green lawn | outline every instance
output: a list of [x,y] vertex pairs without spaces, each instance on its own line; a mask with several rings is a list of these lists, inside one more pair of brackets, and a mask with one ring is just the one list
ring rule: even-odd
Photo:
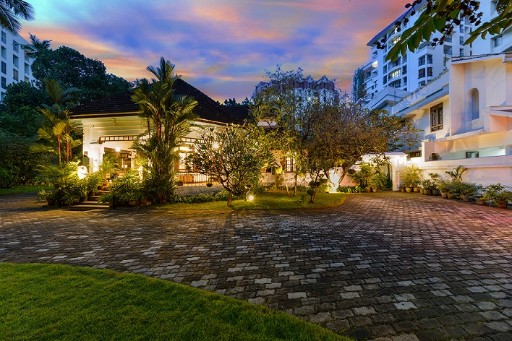
[[0,263],[0,340],[25,339],[52,340],[102,339],[195,340],[271,340],[275,339],[300,340],[349,340],[320,327],[286,314],[248,303],[179,284],[133,274],[122,274],[111,271],[61,265]]
[[183,211],[195,210],[208,211],[243,210],[261,210],[274,209],[279,210],[323,208],[339,206],[343,203],[347,195],[343,193],[317,193],[314,205],[308,202],[310,197],[303,192],[298,192],[297,197],[291,197],[284,191],[268,191],[261,194],[256,194],[255,198],[252,202],[243,200],[234,200],[232,206],[228,207],[226,201],[222,201],[190,204],[181,203],[168,205],[164,207]]
[[0,195],[14,194],[21,193],[37,193],[44,187],[40,186],[32,185],[28,185],[26,186],[21,186],[10,188],[0,188]]

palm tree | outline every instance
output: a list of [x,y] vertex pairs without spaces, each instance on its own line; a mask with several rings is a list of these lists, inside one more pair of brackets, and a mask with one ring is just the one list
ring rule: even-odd
[[33,13],[34,15],[33,7],[27,2],[23,0],[0,0],[0,25],[10,31],[17,34],[21,27],[21,23],[17,20],[20,18],[25,20],[29,20],[33,19]]
[[24,46],[26,56],[35,59],[40,55],[46,51],[49,51],[51,47],[51,40],[41,40],[34,35],[29,33],[31,44],[27,45]]
[[194,109],[197,105],[197,101],[190,97],[176,94],[174,84],[178,77],[174,72],[174,65],[162,57],[159,67],[148,66],[147,70],[157,77],[150,82],[141,80],[139,87],[134,90],[132,100],[138,104],[141,112],[141,117],[145,118],[148,126],[147,139],[137,141],[134,147],[148,162],[147,169],[149,173],[146,182],[148,193],[155,201],[162,203],[170,200],[174,192],[174,164],[178,157],[178,149],[180,140],[190,131],[191,121],[195,118]]

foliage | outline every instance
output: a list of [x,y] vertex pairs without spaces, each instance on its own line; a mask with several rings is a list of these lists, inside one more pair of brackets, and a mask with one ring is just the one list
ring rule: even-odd
[[449,175],[452,181],[462,181],[462,176],[465,171],[467,171],[467,168],[465,168],[461,165],[458,166],[458,167],[453,170],[444,172]]
[[[36,47],[37,53],[36,58],[32,65],[33,76],[41,83],[48,79],[54,79],[64,88],[74,88],[79,90],[72,94],[71,101],[76,105],[86,103],[96,99],[104,98],[110,95],[128,91],[131,85],[128,81],[114,75],[106,73],[106,69],[104,65],[101,61],[91,59],[86,57],[76,50],[66,46],[62,46],[54,50],[48,47]],[[30,50],[33,45],[26,47]]]
[[142,183],[137,172],[133,171],[126,173],[123,177],[117,178],[113,181],[110,187],[110,191],[104,194],[100,198],[100,202],[104,203],[108,203],[114,207],[121,206],[127,206],[133,201],[139,201],[143,196],[143,190]]
[[473,183],[461,182],[459,184],[459,190],[460,194],[466,196],[470,197],[475,195],[479,190],[479,186]]
[[2,338],[9,340],[29,339],[62,340],[87,339],[91,340],[106,339],[115,340],[271,340],[349,340],[328,330],[290,315],[244,301],[168,281],[135,274],[120,273],[112,271],[65,265],[0,263],[2,278],[0,282],[0,309]]
[[194,214],[207,214],[212,211],[251,210],[290,210],[319,209],[329,207],[335,207],[341,205],[344,201],[347,195],[340,193],[327,193],[317,192],[314,204],[309,203],[306,197],[306,193],[301,191],[297,197],[292,197],[284,190],[270,190],[256,195],[253,201],[249,201],[242,198],[233,200],[232,205],[226,206],[225,202],[217,201],[190,204],[180,203],[172,204],[165,207],[178,212],[190,212]]
[[67,206],[68,205],[76,204],[86,199],[87,193],[87,179],[79,180],[77,173],[78,162],[68,162],[57,165],[44,165],[39,167],[40,172],[39,176],[42,183],[50,186],[44,189],[39,193],[39,198],[47,200],[49,205]]
[[204,130],[200,140],[196,143],[194,152],[189,156],[189,163],[196,171],[214,178],[229,192],[228,205],[231,205],[233,196],[245,195],[251,187],[255,186],[259,181],[261,168],[271,160],[271,154],[269,148],[269,141],[262,128],[255,125],[229,125],[223,128]]
[[32,147],[32,152],[42,152],[51,153],[57,156],[59,164],[63,162],[70,162],[73,158],[73,149],[82,144],[80,125],[70,119],[70,111],[66,108],[66,104],[69,100],[70,91],[63,90],[59,84],[54,80],[46,80],[44,82],[46,91],[53,104],[51,106],[45,105],[38,110],[44,118],[43,122],[37,132],[39,142]]
[[[487,34],[494,35],[499,34],[512,25],[512,5],[509,0],[495,0],[497,15],[488,21],[483,23],[481,19],[482,15],[480,8],[480,1],[468,0],[416,0],[411,3],[407,3],[406,7],[411,7],[410,15],[413,15],[415,11],[422,11],[413,26],[401,33],[400,40],[389,52],[387,56],[388,60],[395,60],[399,54],[405,55],[407,48],[412,52],[420,45],[422,41],[430,41],[433,46],[444,43],[458,27],[464,19],[468,19],[471,24],[475,25],[476,29],[471,32],[468,39],[464,42],[465,46],[469,44],[479,37],[485,38]],[[399,31],[402,24],[406,24],[409,20],[409,15],[408,15],[395,22],[395,26]],[[379,47],[384,49],[385,41],[382,41]],[[439,36],[431,39],[435,35]]]
[[414,165],[413,165],[402,168],[400,171],[400,175],[403,186],[404,185],[407,187],[418,187],[421,182],[421,169]]
[[495,206],[512,200],[512,192],[506,189],[507,187],[499,183],[495,184],[492,184],[484,188],[484,192],[482,198],[483,200],[488,201],[490,205],[494,205]]
[[143,80],[139,82],[139,86],[134,91],[132,100],[139,105],[142,117],[146,119],[148,126],[144,135],[148,135],[147,139],[140,139],[134,144],[134,148],[140,156],[146,159],[144,187],[147,194],[152,201],[159,203],[169,202],[172,198],[174,193],[174,180],[175,174],[174,165],[178,158],[178,149],[180,141],[190,130],[191,122],[195,117],[194,110],[198,102],[193,98],[176,94],[174,84],[178,77],[174,72],[174,65],[162,57],[158,68],[151,66],[147,68],[156,78],[151,81]]
[[0,188],[11,187],[34,183],[37,174],[36,165],[46,162],[44,155],[30,155],[30,147],[33,143],[33,139],[28,137],[22,136],[6,131],[2,127],[0,130],[0,159]]
[[24,0],[0,0],[0,25],[13,33],[17,33],[21,29],[21,25],[18,19],[31,20],[33,19],[34,15],[33,7],[29,3]]
[[172,203],[199,203],[217,201],[227,201],[229,194],[226,190],[213,193],[201,193],[196,195],[186,196],[175,196]]
[[363,189],[359,186],[339,186],[337,189],[338,192],[345,193],[359,193],[363,192]]
[[368,187],[371,187],[372,180],[376,173],[375,167],[372,164],[364,162],[359,165],[359,169],[353,173],[349,173],[349,177],[356,182],[359,183],[359,186],[364,189]]

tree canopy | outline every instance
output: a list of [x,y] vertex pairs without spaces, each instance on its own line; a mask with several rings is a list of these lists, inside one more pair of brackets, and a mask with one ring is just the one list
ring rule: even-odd
[[64,89],[75,88],[77,89],[73,96],[73,101],[77,104],[82,104],[97,99],[103,98],[113,94],[120,93],[129,90],[131,86],[129,82],[122,78],[106,72],[106,67],[101,61],[88,58],[70,47],[62,46],[54,50],[50,49],[48,40],[40,41],[36,36],[31,37],[32,44],[25,48],[37,58],[32,65],[33,76],[42,84],[47,79],[55,79]]
[[[471,33],[469,37],[464,43],[466,45],[471,43],[479,37],[485,38],[488,34],[493,35],[499,34],[512,25],[512,2],[509,0],[496,0],[495,3],[497,15],[488,21],[482,22],[483,13],[480,9],[480,1],[470,0],[416,0],[407,4],[405,8],[409,8],[412,15],[417,11],[422,11],[418,18],[411,27],[401,33],[400,40],[387,54],[387,59],[394,60],[400,54],[404,55],[408,49],[413,52],[423,41],[427,41],[434,45],[443,44],[449,36],[453,33],[455,28],[466,18],[476,28]],[[407,24],[409,20],[408,15],[394,23],[398,31],[403,24]],[[380,42],[380,47],[384,47],[385,42]],[[435,34],[439,35],[434,37]]]
[[18,19],[30,20],[33,19],[34,14],[33,7],[27,2],[23,0],[0,0],[0,25],[4,27],[8,30],[14,33],[18,33],[21,27],[21,25]]

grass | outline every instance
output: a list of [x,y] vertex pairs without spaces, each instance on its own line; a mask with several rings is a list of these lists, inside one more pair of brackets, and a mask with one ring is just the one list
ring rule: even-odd
[[0,263],[0,339],[76,340],[82,339],[221,340],[349,340],[319,326],[314,325],[287,314],[187,286],[134,274],[122,274],[111,271],[61,265]]
[[286,191],[268,191],[261,194],[256,194],[254,201],[234,200],[232,206],[227,206],[226,201],[222,201],[190,204],[186,203],[181,203],[164,206],[167,208],[175,209],[181,211],[197,210],[206,211],[246,210],[266,210],[270,209],[281,210],[308,209],[333,207],[341,205],[344,201],[347,195],[342,193],[317,193],[314,204],[308,204],[309,196],[303,192],[298,192],[297,197],[291,197],[287,195]]
[[34,185],[27,185],[25,186],[19,186],[11,188],[0,188],[0,195],[16,194],[21,193],[37,193],[43,188],[42,186]]

